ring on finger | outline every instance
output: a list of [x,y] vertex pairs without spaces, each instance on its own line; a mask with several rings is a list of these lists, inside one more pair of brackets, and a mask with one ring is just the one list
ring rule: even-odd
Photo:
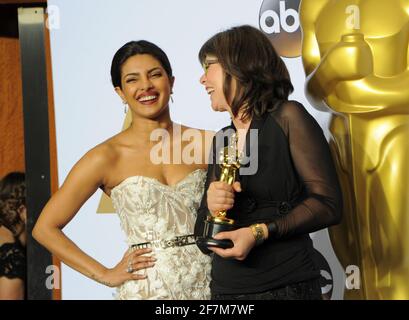
[[142,267],[142,268],[137,266],[138,263],[141,263],[139,262],[134,262],[133,265],[137,265],[133,268],[133,272],[139,271],[139,272],[135,274],[141,276],[146,276],[147,272],[147,269]]
[[128,266],[127,267],[126,272],[131,273],[135,270],[132,268],[132,259],[130,258],[128,262]]

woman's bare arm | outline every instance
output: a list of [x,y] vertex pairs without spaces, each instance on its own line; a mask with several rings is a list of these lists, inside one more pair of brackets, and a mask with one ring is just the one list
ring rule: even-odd
[[[32,234],[35,239],[63,262],[74,269],[88,277],[108,286],[117,286],[130,279],[141,279],[142,276],[126,272],[127,264],[130,259],[146,252],[137,251],[125,254],[121,262],[114,269],[109,269],[85,253],[72,241],[64,234],[62,230],[73,218],[77,213],[81,207],[100,186],[105,184],[105,180],[104,173],[108,172],[114,157],[114,152],[108,146],[100,145],[87,153],[72,169],[61,188],[55,193],[44,208],[35,226]],[[144,263],[143,266],[149,267],[152,261],[148,259],[150,257],[139,257],[139,263]]]

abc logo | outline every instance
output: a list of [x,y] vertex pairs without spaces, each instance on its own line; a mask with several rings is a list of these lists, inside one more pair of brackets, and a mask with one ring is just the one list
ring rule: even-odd
[[276,50],[280,56],[289,58],[301,56],[301,32],[299,14],[299,10],[300,0],[264,0],[260,9],[259,20],[260,29],[267,35]]

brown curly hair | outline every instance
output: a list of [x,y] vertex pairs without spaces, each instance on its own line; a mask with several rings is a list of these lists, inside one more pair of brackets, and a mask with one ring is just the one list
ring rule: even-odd
[[11,172],[4,177],[0,182],[0,226],[4,226],[12,232],[16,236],[17,236],[23,222],[20,217],[19,210],[21,206],[25,206],[26,202],[25,174],[21,172]]

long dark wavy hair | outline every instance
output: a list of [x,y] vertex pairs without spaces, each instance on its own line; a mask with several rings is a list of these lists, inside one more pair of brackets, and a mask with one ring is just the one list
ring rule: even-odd
[[22,229],[23,222],[20,217],[19,211],[21,207],[26,205],[26,197],[25,174],[21,172],[11,172],[4,177],[0,182],[0,226],[4,226],[8,229],[17,237],[23,228]]
[[[237,116],[239,111],[243,111],[242,119],[247,119],[255,116],[259,117],[266,113],[275,110],[279,105],[288,100],[288,96],[293,90],[293,88],[288,71],[283,61],[276,52],[274,48],[266,36],[259,30],[253,27],[247,25],[243,25],[226,30],[218,33],[209,39],[201,48],[199,52],[199,60],[203,66],[207,55],[216,56],[224,71],[224,79],[223,92],[231,108],[233,115]],[[233,98],[231,100],[233,79],[236,80],[237,87]]]

